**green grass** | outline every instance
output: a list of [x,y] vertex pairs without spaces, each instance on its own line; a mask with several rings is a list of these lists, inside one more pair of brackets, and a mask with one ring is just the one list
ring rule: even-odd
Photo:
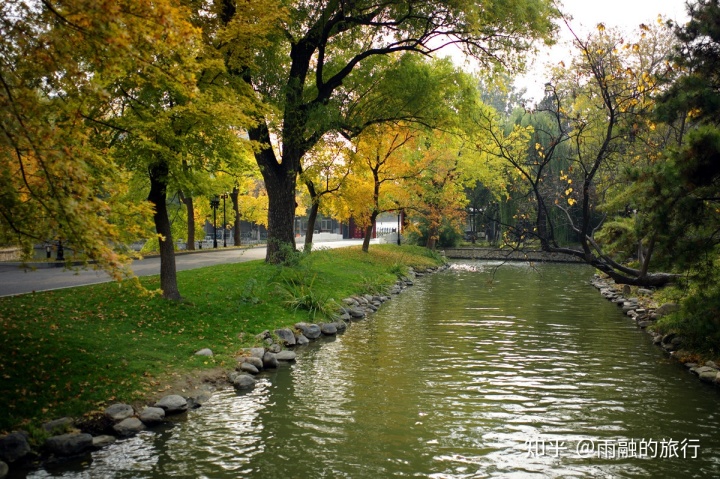
[[[158,276],[139,279],[144,289],[131,281],[53,291],[0,299],[0,394],[4,399],[0,412],[0,432],[19,427],[33,427],[44,421],[68,415],[76,417],[98,411],[110,403],[140,401],[156,394],[170,383],[174,374],[205,368],[234,366],[234,357],[241,348],[252,344],[256,333],[312,319],[310,311],[283,304],[287,299],[278,295],[277,286],[299,278],[313,278],[304,284],[316,297],[337,300],[366,290],[369,277],[375,287],[391,284],[397,278],[398,264],[421,269],[438,264],[438,260],[423,248],[406,246],[381,245],[371,247],[369,255],[355,248],[319,251],[305,256],[292,268],[269,265],[260,261],[211,267],[177,273],[183,301],[171,303],[150,292],[160,287]],[[215,352],[214,357],[197,357],[192,353],[207,346]]]

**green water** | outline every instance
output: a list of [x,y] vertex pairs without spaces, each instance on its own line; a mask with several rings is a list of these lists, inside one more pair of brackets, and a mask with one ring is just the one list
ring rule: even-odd
[[502,266],[494,275],[488,263],[465,263],[461,268],[418,279],[414,287],[384,305],[370,320],[353,324],[348,332],[336,339],[313,344],[300,353],[297,363],[260,376],[258,387],[251,393],[239,395],[232,390],[219,391],[210,402],[170,428],[141,434],[95,453],[90,464],[34,473],[35,477],[142,478],[188,477],[225,478],[370,478],[405,477],[458,478],[607,478],[720,477],[720,439],[716,433],[720,391],[697,381],[683,366],[671,362],[614,304],[605,301],[589,283],[593,270],[577,266],[545,265],[536,270],[520,264]]

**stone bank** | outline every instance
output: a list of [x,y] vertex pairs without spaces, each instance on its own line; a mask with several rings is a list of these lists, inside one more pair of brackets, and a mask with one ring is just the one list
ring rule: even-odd
[[645,330],[652,336],[654,344],[660,347],[672,357],[686,366],[690,372],[697,376],[702,381],[720,387],[720,367],[714,361],[707,361],[701,364],[691,361],[692,353],[684,349],[685,339],[675,333],[663,334],[657,333],[650,327],[658,320],[668,314],[679,311],[679,305],[674,303],[668,303],[655,307],[652,300],[653,290],[640,288],[636,292],[639,297],[630,297],[632,290],[628,285],[618,285],[613,281],[596,274],[591,282],[600,292],[602,296],[618,305],[624,313],[636,323],[639,328]]

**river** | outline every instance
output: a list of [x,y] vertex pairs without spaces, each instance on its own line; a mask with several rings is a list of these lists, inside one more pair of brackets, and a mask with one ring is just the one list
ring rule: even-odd
[[106,478],[371,478],[404,477],[455,478],[599,478],[720,477],[720,436],[717,432],[720,391],[695,379],[684,367],[671,361],[615,305],[604,300],[589,283],[593,271],[583,266],[508,264],[495,271],[492,263],[464,263],[441,273],[417,279],[415,286],[384,305],[371,319],[353,324],[343,336],[314,343],[301,352],[296,363],[262,375],[255,390],[239,395],[231,389],[220,391],[205,405],[169,426],[122,441],[93,454],[91,462],[32,473],[31,477]]

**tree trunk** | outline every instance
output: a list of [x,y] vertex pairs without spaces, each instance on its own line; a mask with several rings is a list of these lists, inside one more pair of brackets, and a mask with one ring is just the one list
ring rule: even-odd
[[278,264],[284,261],[287,255],[296,249],[294,226],[295,220],[295,194],[296,178],[295,173],[283,175],[264,175],[268,196],[268,240],[266,262]]
[[240,225],[241,221],[239,207],[239,189],[235,186],[230,194],[230,197],[233,205],[234,217],[233,232],[234,246],[241,246],[241,232]]
[[160,285],[163,297],[172,300],[181,300],[177,284],[176,270],[173,240],[166,202],[167,194],[168,166],[166,162],[162,161],[149,167],[150,189],[148,199],[154,206],[155,212],[153,217],[156,229],[159,236],[160,260]]
[[371,216],[369,225],[366,227],[365,234],[362,247],[362,252],[369,252],[369,248],[370,242],[378,213],[374,212]]
[[540,196],[538,196],[538,207],[537,224],[536,222],[537,230],[537,235],[540,239],[542,243],[544,241],[550,242],[555,240],[548,235],[548,213],[546,209],[544,199]]
[[308,223],[305,240],[304,249],[307,252],[311,251],[313,241],[314,229],[317,217],[318,216],[319,204],[318,202],[313,202],[309,214],[308,219]]
[[268,198],[268,241],[266,257],[266,262],[278,264],[283,262],[288,254],[292,253],[296,249],[294,226],[295,228],[295,210],[296,206],[295,197],[297,174],[297,166],[299,159],[283,158],[283,162],[278,162],[271,146],[269,130],[266,123],[260,122],[257,126],[248,130],[248,134],[251,140],[267,146],[254,154],[264,179]]
[[369,252],[369,246],[372,234],[373,226],[372,222],[371,224],[366,227],[365,232],[362,248],[363,253],[364,252]]
[[362,251],[368,253],[370,241],[377,217],[379,214],[379,198],[380,186],[379,173],[378,173],[380,166],[379,157],[378,155],[378,160],[374,167],[371,167],[374,182],[373,199],[373,211],[371,215],[369,225],[366,229],[365,235],[362,248]]
[[428,238],[426,246],[426,248],[433,251],[436,249],[436,245],[437,241],[438,231],[437,227],[434,226],[429,228],[428,233]]
[[195,250],[195,232],[194,209],[194,205],[192,196],[186,197],[180,191],[180,198],[182,202],[186,205],[187,213],[187,234],[186,249],[193,251]]
[[305,240],[304,247],[304,251],[309,252],[312,250],[313,236],[319,208],[319,197],[312,182],[310,181],[306,181],[306,185],[311,198],[311,206],[308,218]]

